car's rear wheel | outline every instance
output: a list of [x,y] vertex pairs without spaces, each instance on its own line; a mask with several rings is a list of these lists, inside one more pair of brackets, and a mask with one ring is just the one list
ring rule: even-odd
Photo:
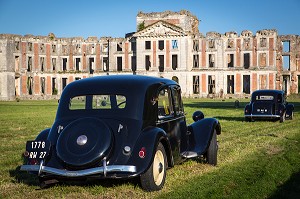
[[166,154],[165,149],[161,143],[159,143],[156,149],[156,151],[152,161],[151,165],[147,171],[140,176],[140,180],[142,188],[147,191],[157,191],[161,189],[164,185],[166,177],[166,163],[167,165]]
[[216,130],[214,130],[212,138],[210,142],[210,144],[206,153],[206,157],[207,163],[214,166],[217,165],[217,157],[218,145],[217,141]]

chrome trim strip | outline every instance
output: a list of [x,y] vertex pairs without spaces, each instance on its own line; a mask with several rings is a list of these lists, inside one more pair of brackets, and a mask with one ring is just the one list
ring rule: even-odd
[[64,170],[40,165],[22,165],[20,169],[22,171],[38,171],[39,173],[43,173],[42,172],[61,176],[70,177],[79,177],[97,174],[103,174],[113,172],[127,172],[132,173],[136,172],[136,166],[128,165],[116,165],[101,167],[99,167],[87,169],[75,171]]
[[263,115],[251,114],[249,115],[245,115],[245,117],[265,117],[274,118],[278,118],[281,116],[277,115]]

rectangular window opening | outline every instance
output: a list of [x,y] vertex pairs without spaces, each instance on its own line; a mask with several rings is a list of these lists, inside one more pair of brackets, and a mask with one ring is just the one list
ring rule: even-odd
[[172,49],[178,49],[178,41],[176,40],[172,40]]
[[67,58],[62,58],[63,64],[63,71],[66,71],[67,69]]
[[227,59],[228,63],[228,67],[233,67],[234,65],[234,54],[229,54],[227,55],[228,61]]
[[164,40],[159,40],[159,44],[158,42],[159,46],[159,50],[163,50],[164,48]]
[[56,69],[56,58],[52,58],[52,70],[55,71]]
[[193,94],[199,94],[200,92],[199,88],[200,88],[199,80],[199,76],[193,76]]
[[213,75],[208,75],[208,93],[211,94],[215,94],[215,76]]
[[131,42],[131,51],[136,52],[136,42]]
[[57,95],[58,93],[58,91],[56,87],[56,78],[52,78],[52,95]]
[[33,71],[32,70],[32,57],[28,57],[27,70],[29,72]]
[[178,65],[178,56],[176,55],[172,55],[172,69],[175,70],[177,69]]
[[193,68],[199,68],[199,55],[193,55]]
[[15,72],[18,72],[19,70],[20,59],[19,56],[15,56]]
[[32,77],[28,77],[27,80],[27,90],[29,95],[32,95],[33,93],[33,78]]
[[122,71],[122,57],[117,57],[117,71]]
[[243,75],[243,93],[248,94],[250,94],[250,75]]
[[145,55],[145,69],[148,71],[150,69],[151,65],[150,56],[149,55]]
[[121,43],[117,43],[117,51],[122,51],[122,43],[120,42]]
[[108,57],[103,57],[103,70],[105,71],[109,71],[109,68]]
[[197,52],[199,51],[199,40],[193,40],[193,50]]
[[145,41],[145,49],[147,50],[151,49],[151,41]]
[[227,75],[227,93],[230,94],[234,94],[234,75]]
[[62,90],[66,87],[67,83],[67,78],[62,78]]
[[81,61],[81,59],[79,58],[75,58],[75,63],[76,71],[80,71]]
[[213,54],[209,54],[209,67],[215,67],[215,55]]
[[159,72],[163,72],[164,70],[164,55],[159,55],[158,59],[159,57]]
[[134,73],[136,70],[136,56],[132,56],[131,59],[131,68]]
[[290,52],[290,41],[284,41],[282,42],[283,44],[283,52]]
[[244,53],[244,69],[249,69],[250,65],[250,53]]
[[44,94],[45,94],[45,77],[41,77],[40,79],[41,83],[41,93]]
[[44,69],[44,57],[40,57],[40,62],[41,70],[43,73]]
[[290,56],[288,55],[284,56],[283,57],[283,69],[286,70],[290,70]]
[[94,66],[95,62],[94,64],[94,58],[89,58],[89,70],[90,74],[93,74],[94,72]]

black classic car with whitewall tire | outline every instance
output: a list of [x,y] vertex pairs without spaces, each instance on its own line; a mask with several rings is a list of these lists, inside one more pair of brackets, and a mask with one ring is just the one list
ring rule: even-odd
[[187,159],[201,159],[212,165],[216,165],[218,146],[217,137],[221,132],[220,122],[213,118],[204,118],[202,111],[196,111],[193,115],[194,123],[187,125],[181,96],[181,89],[178,83],[169,79],[135,75],[116,75],[87,78],[73,82],[66,86],[60,99],[55,121],[52,127],[44,130],[33,141],[27,141],[26,148],[24,155],[26,163],[20,169],[38,175],[42,188],[54,182],[72,180],[119,178],[127,179],[132,178],[138,178],[143,189],[147,191],[155,191],[163,188],[166,178],[166,169]]
[[284,120],[289,119],[293,119],[293,115],[294,105],[289,103],[286,101],[286,97],[284,91],[278,90],[257,90],[252,93],[251,99],[250,103],[245,106],[244,113],[245,119],[246,121],[265,120],[279,120],[280,122],[284,122]]

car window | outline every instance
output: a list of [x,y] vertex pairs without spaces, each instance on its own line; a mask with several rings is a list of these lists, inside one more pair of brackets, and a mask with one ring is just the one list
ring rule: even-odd
[[164,88],[159,92],[158,101],[158,118],[160,119],[167,116],[173,115],[173,110],[170,102],[171,102],[170,90],[168,88]]
[[71,110],[75,110],[94,109],[121,109],[125,108],[126,104],[126,97],[121,95],[87,95],[85,96],[78,96],[74,97],[70,100],[69,109]]
[[272,101],[274,98],[274,96],[268,95],[257,95],[255,99],[255,100],[266,101],[267,100],[268,101]]
[[181,98],[181,92],[180,87],[174,87],[172,88],[174,103],[175,111],[176,115],[182,115],[184,114],[182,101]]

